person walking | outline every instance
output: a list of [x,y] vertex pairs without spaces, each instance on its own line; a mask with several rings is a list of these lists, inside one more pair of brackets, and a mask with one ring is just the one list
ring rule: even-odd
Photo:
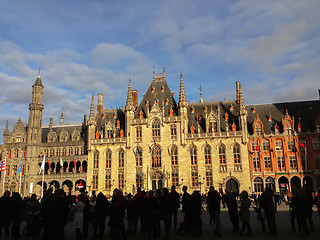
[[76,238],[77,240],[81,240],[82,238],[82,234],[81,230],[83,227],[83,214],[85,205],[83,201],[84,201],[84,198],[82,194],[81,193],[78,197],[78,202],[76,203],[74,211],[73,226],[75,230],[76,234]]
[[5,239],[9,239],[10,233],[10,227],[12,215],[12,200],[10,197],[10,193],[9,191],[5,191],[3,197],[0,198],[0,213],[1,211],[0,218],[0,239],[2,235],[2,229],[4,229],[4,231]]
[[250,219],[250,213],[249,209],[251,204],[250,200],[248,197],[248,192],[246,191],[242,191],[241,196],[240,211],[239,213],[240,219],[242,222],[242,227],[240,232],[240,236],[242,236],[246,228],[248,229],[248,233],[247,236],[252,236],[251,227],[249,223]]
[[220,210],[221,200],[220,193],[212,186],[210,186],[210,189],[208,193],[208,206],[210,214],[211,214],[216,225],[215,236],[222,236],[221,222],[220,219]]
[[172,219],[173,217],[173,224],[175,231],[177,227],[177,214],[178,210],[180,207],[180,196],[178,192],[176,191],[176,187],[173,185],[172,184],[171,191],[169,194],[170,204],[171,205],[170,210],[170,215],[169,213],[170,221],[170,225],[171,227]]
[[277,235],[276,218],[275,220],[276,204],[274,194],[270,187],[266,187],[265,191],[261,194],[261,208],[263,208],[265,212],[265,216],[267,220],[267,224],[269,231],[268,235],[275,236]]
[[238,192],[231,192],[231,191],[226,189],[225,192],[225,202],[227,206],[228,210],[229,217],[233,227],[233,232],[238,233],[239,231],[239,223],[238,204],[237,202]]

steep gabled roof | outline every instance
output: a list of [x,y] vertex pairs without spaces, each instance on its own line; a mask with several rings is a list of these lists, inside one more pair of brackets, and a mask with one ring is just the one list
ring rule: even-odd
[[170,114],[170,109],[172,108],[174,112],[174,115],[177,115],[178,113],[177,105],[168,85],[166,81],[164,73],[162,74],[154,74],[154,77],[148,89],[144,95],[143,98],[135,112],[135,118],[139,118],[139,114],[141,110],[143,113],[143,117],[147,117],[147,112],[151,110],[151,109],[156,103],[161,109],[164,107],[165,116],[169,116]]
[[[257,112],[264,126],[264,133],[269,134],[274,133],[274,126],[277,124],[279,127],[279,131],[283,133],[282,119],[285,115],[287,110],[289,115],[294,118],[294,127],[297,132],[298,123],[300,122],[302,128],[302,132],[315,132],[315,121],[317,114],[320,110],[320,101],[316,100],[312,101],[288,102],[280,103],[260,104],[256,105],[249,105],[245,107],[248,113],[248,128],[249,134],[253,134],[252,124],[255,118],[255,113]],[[272,117],[270,122],[269,117]]]

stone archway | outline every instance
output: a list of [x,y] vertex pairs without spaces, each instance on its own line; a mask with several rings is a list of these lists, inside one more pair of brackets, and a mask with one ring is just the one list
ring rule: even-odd
[[66,195],[71,195],[72,193],[73,184],[72,181],[68,180],[65,180],[62,184],[62,189],[68,194]]
[[308,190],[310,190],[312,193],[314,190],[314,186],[313,188],[314,183],[313,185],[313,180],[311,176],[304,176],[303,179],[303,186],[307,186]]
[[233,178],[229,178],[231,179],[227,180],[226,185],[226,189],[232,192],[239,192],[239,184],[237,180]]
[[278,180],[279,186],[279,190],[281,193],[285,193],[289,191],[289,181],[287,177],[283,176],[281,176]]
[[291,178],[290,183],[291,187],[291,191],[297,190],[301,189],[301,179],[299,177],[295,176]]
[[268,188],[266,187],[270,188],[274,193],[275,191],[275,182],[273,177],[268,176],[265,180],[265,187]]
[[60,188],[60,183],[57,181],[55,180],[49,183],[49,187],[53,189],[53,193],[54,192]]
[[162,189],[163,185],[163,173],[160,171],[154,171],[150,173],[150,177],[152,185],[152,190],[161,189]]

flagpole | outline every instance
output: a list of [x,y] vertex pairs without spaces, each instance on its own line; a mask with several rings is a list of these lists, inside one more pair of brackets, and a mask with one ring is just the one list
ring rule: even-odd
[[21,194],[21,173],[20,171],[20,175],[19,186],[19,194]]
[[44,178],[44,173],[45,169],[41,170],[43,171],[42,182],[41,196],[41,200],[43,197],[43,192]]
[[4,173],[3,186],[3,196],[4,194],[4,190],[5,192],[4,186],[5,188],[5,182],[6,170],[4,170],[3,173]]

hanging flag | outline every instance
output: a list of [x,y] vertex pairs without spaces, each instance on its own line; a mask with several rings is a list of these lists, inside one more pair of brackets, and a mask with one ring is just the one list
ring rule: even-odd
[[76,167],[76,159],[74,157],[74,167]]
[[41,174],[41,170],[42,172],[45,168],[45,155],[44,155],[42,163],[40,169],[39,174]]
[[51,167],[49,159],[48,162],[48,167],[50,170]]
[[259,151],[260,150],[258,146],[256,146],[256,151]]
[[18,169],[16,173],[17,174],[21,173],[22,172],[23,158],[23,153],[21,156],[20,164]]
[[140,150],[138,146],[137,145],[137,150],[138,154],[140,154]]
[[60,160],[60,166],[63,167],[63,162],[61,157]]
[[0,171],[4,171],[6,167],[6,157],[4,160],[0,161]]
[[306,148],[306,143],[300,143],[300,146],[304,148]]

